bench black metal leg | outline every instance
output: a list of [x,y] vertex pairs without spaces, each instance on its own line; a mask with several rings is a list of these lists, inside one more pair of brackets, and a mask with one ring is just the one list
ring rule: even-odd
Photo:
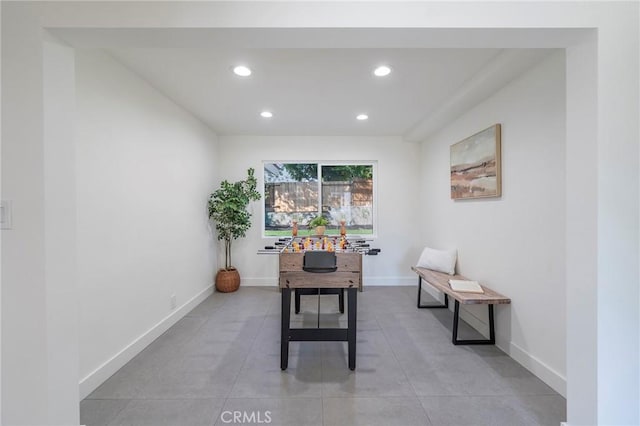
[[291,293],[291,289],[287,288],[283,288],[282,291],[281,318],[281,369],[286,370],[288,366],[288,358],[290,334],[290,311]]
[[458,335],[459,313],[459,302],[455,299],[454,312],[453,330],[452,343],[455,345],[491,345],[495,344],[495,336],[494,315],[493,304],[488,304],[489,321],[490,333],[490,338],[487,340],[478,339],[464,340],[458,340],[457,335]]
[[356,340],[357,318],[357,288],[348,288],[348,329],[347,333],[348,347],[348,362],[350,370],[354,370],[356,365]]
[[419,275],[418,280],[418,286],[417,307],[420,308],[429,308],[433,309],[448,308],[449,304],[448,303],[448,295],[444,293],[444,304],[442,305],[438,304],[434,304],[422,305],[421,302],[422,279]]
[[339,298],[339,310],[342,315],[344,312],[344,288],[342,288],[340,289]]

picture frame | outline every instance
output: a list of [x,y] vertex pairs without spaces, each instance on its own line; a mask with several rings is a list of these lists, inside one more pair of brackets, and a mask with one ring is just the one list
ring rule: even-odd
[[456,200],[495,197],[500,197],[502,188],[501,173],[501,124],[495,124],[465,139],[450,146],[450,179],[451,199]]

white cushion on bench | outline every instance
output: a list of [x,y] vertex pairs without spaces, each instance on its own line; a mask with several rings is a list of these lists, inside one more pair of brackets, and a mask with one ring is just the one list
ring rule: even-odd
[[425,247],[416,265],[420,267],[442,272],[452,275],[455,275],[455,266],[457,258],[457,250],[439,250],[427,247]]

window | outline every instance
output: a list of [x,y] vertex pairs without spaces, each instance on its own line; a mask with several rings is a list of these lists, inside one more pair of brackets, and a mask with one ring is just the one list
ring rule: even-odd
[[374,164],[370,163],[329,164],[313,163],[283,163],[269,162],[264,164],[264,236],[279,236],[290,235],[293,220],[296,220],[303,236],[306,224],[321,212],[324,217],[328,219],[327,234],[338,234],[341,220],[345,220],[348,234],[363,235],[374,235]]

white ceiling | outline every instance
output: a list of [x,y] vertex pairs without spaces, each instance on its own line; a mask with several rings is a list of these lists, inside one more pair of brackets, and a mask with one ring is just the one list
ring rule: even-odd
[[[75,28],[49,30],[70,45],[82,49],[101,48],[193,114],[219,134],[276,136],[281,135],[402,136],[404,140],[418,142],[488,97],[548,55],[557,44],[548,34],[533,30],[420,29],[416,28],[110,28],[97,29]],[[239,78],[231,73],[231,67],[240,62],[254,69],[251,77]],[[373,77],[372,69],[383,62],[394,68],[390,76],[383,78]],[[565,30],[553,36],[574,40],[575,31]],[[266,121],[258,113],[268,108],[275,116]],[[354,119],[359,113],[367,113],[370,118],[364,122]]]
[[[580,35],[573,29],[538,32],[534,29],[509,30],[398,28],[133,28],[53,28],[50,32],[72,46],[81,49],[102,48],[165,94],[194,114],[219,134],[288,135],[386,135],[401,136],[408,141],[420,141],[494,93],[510,81],[540,61],[558,46],[558,37],[566,45]],[[250,78],[240,79],[231,73],[231,66],[240,62],[250,65],[255,72]],[[381,63],[388,63],[394,72],[384,79],[374,78],[372,68]],[[271,120],[262,119],[258,113],[268,108],[275,114]],[[363,111],[371,117],[366,123],[355,120],[355,116]]]
[[[415,131],[440,114],[445,106],[450,109],[452,99],[456,100],[456,111],[470,107],[489,94],[470,86],[480,84],[492,89],[505,84],[534,59],[539,60],[546,52],[540,49],[376,48],[244,48],[214,46],[207,48],[114,48],[108,50],[115,58],[203,121],[219,134],[288,135],[401,135],[410,140],[420,136]],[[252,77],[240,78],[231,73],[232,65],[244,63],[253,69]],[[372,75],[373,67],[386,63],[394,70],[389,76],[381,78]],[[258,115],[264,109],[272,110],[274,117],[267,120]],[[358,113],[367,113],[370,118],[364,122],[354,119]]]

